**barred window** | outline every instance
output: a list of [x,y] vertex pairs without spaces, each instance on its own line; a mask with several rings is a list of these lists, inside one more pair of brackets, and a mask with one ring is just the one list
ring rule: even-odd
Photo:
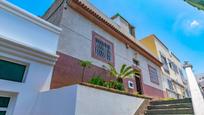
[[92,56],[97,59],[98,59],[107,63],[112,63],[112,65],[114,61],[113,48],[113,44],[107,40],[105,39],[101,36],[94,32],[93,31],[92,49]]
[[149,65],[148,64],[150,78],[151,82],[156,83],[154,84],[159,84],[159,80],[157,70],[153,67]]

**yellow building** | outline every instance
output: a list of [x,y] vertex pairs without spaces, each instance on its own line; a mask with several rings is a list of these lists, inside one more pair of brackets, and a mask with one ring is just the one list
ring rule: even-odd
[[163,65],[161,68],[161,73],[163,80],[163,87],[165,91],[166,89],[166,97],[175,98],[181,98],[185,97],[185,89],[183,81],[183,77],[184,77],[182,70],[183,72],[182,64],[178,58],[166,47],[164,43],[162,43],[155,35],[151,35],[147,37],[139,41],[154,54],[158,57],[163,64]]

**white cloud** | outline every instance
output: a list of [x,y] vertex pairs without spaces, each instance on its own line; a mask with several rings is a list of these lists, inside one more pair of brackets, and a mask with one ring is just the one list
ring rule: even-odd
[[197,20],[193,20],[190,24],[190,27],[195,28],[193,27],[198,27],[200,24]]

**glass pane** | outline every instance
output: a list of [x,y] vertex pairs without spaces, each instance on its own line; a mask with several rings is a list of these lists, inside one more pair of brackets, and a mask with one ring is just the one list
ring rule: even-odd
[[0,97],[0,107],[7,108],[9,103],[10,99],[9,97]]
[[6,115],[6,111],[0,111],[0,115]]
[[9,80],[11,81],[22,82],[26,67],[25,65],[15,64],[17,63],[10,62],[3,60],[0,59],[0,79]]

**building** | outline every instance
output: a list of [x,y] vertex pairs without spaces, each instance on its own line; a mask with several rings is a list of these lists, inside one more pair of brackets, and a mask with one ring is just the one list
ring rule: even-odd
[[[58,26],[63,29],[62,33],[60,34],[60,38],[58,47],[58,51],[59,59],[56,64],[52,81],[51,88],[57,88],[82,82],[81,77],[82,69],[78,63],[82,60],[88,60],[92,62],[92,67],[86,70],[84,81],[86,82],[90,80],[92,76],[96,75],[100,75],[106,80],[110,80],[111,78],[107,70],[107,64],[110,63],[114,65],[119,70],[122,64],[126,64],[133,67],[140,72],[140,77],[136,76],[133,78],[129,78],[124,80],[124,85],[126,90],[134,93],[138,92],[138,93],[150,96],[159,98],[163,98],[165,93],[163,89],[160,68],[162,64],[148,49],[144,48],[140,42],[135,38],[135,31],[133,26],[126,20],[118,14],[110,18],[106,16],[100,11],[92,5],[86,0],[57,0],[50,8],[43,17],[46,20]],[[134,85],[130,88],[129,84]]]
[[162,73],[163,82],[164,86],[164,90],[166,90],[166,93],[167,97],[176,98],[181,98],[185,97],[185,87],[183,82],[184,76],[183,72],[183,68],[182,64],[178,58],[171,52],[170,51],[155,35],[151,35],[139,41],[143,44],[157,56],[163,64],[162,69],[161,67]]
[[202,73],[203,74],[198,74],[196,75],[197,79],[197,81],[204,93],[204,74]]
[[29,13],[3,0],[1,0],[0,3],[0,58],[0,115],[29,115],[36,101],[39,92],[46,91],[50,89],[50,84],[52,76],[53,67],[58,57],[56,53],[58,41],[58,36],[61,30],[57,27],[45,21],[40,18]]

